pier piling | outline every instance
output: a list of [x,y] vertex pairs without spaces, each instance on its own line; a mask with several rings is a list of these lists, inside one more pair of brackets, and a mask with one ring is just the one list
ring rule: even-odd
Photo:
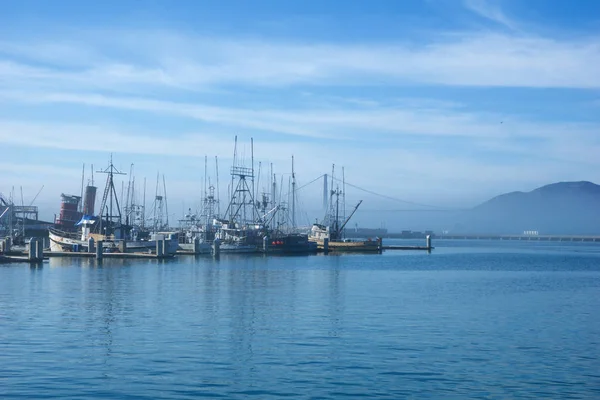
[[214,257],[218,257],[220,254],[220,247],[221,243],[220,239],[215,239],[213,243],[212,250],[213,248],[213,255]]
[[94,252],[95,254],[95,245],[94,240],[91,236],[88,240],[88,252],[93,254]]
[[427,235],[426,238],[426,246],[428,250],[431,250],[432,246],[431,245],[431,235]]
[[41,239],[36,239],[36,251],[35,253],[36,257],[35,257],[37,261],[42,261],[44,256],[43,252],[44,248],[43,244],[43,240],[40,238]]
[[159,239],[161,240],[156,240],[156,256],[159,258],[163,257],[164,253],[164,239]]
[[31,237],[29,243],[29,247],[28,258],[31,262],[32,261],[35,259],[36,251],[36,243],[35,238]]
[[36,262],[44,260],[43,259],[43,250],[41,240],[31,237],[29,243],[28,260],[32,262]]
[[97,243],[95,250],[96,252],[96,259],[99,261],[101,261],[103,257],[103,241],[99,240]]
[[323,243],[323,250],[325,254],[327,254],[329,250],[329,238],[324,238]]
[[193,246],[193,252],[195,255],[200,254],[200,241],[198,237],[194,237]]

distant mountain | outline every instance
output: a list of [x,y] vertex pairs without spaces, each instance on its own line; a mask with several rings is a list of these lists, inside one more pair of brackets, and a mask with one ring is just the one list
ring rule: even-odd
[[462,214],[458,219],[454,231],[459,232],[501,234],[521,234],[528,230],[538,231],[540,235],[547,234],[560,234],[585,235],[600,234],[600,185],[585,181],[579,182],[563,182],[547,185],[529,192],[513,192],[500,195]]

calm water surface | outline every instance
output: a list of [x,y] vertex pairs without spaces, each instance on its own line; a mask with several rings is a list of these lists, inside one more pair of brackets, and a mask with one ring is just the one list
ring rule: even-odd
[[219,260],[208,258],[183,258],[166,262],[105,260],[100,266],[92,260],[53,259],[38,268],[21,265],[0,266],[0,398],[172,399],[195,398],[296,398],[335,399],[360,397],[379,398],[600,398],[600,245],[575,243],[467,242],[438,241],[432,254],[412,252],[387,252],[381,255],[282,257],[221,256]]

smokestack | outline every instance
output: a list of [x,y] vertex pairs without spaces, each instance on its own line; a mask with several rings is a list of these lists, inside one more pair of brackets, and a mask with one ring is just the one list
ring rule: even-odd
[[86,215],[94,215],[95,202],[96,192],[97,187],[88,185],[85,189],[85,198],[83,206],[83,214]]

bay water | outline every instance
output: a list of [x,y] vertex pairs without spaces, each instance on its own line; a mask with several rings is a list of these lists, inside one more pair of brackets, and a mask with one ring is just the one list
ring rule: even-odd
[[[42,265],[16,264],[0,266],[0,399],[74,398],[88,399],[287,398],[317,399],[370,398],[390,399],[407,398],[600,398],[600,243],[465,241],[437,241],[432,252],[390,251],[379,254],[316,255],[295,257],[224,255],[219,258],[181,256],[171,260],[108,260],[53,258]],[[404,244],[408,242],[388,240],[383,244]]]

